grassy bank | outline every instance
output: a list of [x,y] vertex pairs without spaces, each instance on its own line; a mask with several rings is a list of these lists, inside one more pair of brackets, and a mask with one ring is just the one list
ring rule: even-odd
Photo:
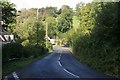
[[[93,41],[95,40],[88,38],[90,37],[80,37],[76,42],[74,45],[74,47],[73,51],[75,54],[75,55],[80,62],[87,65],[88,66],[92,68],[98,70],[96,71],[102,72],[108,75],[118,77],[120,76],[119,69],[118,70],[119,64],[119,60],[118,55],[120,52],[120,47],[118,46],[113,46],[112,42],[104,42],[104,43],[97,41]],[[97,44],[94,44],[95,43]]]
[[[78,60],[82,63],[85,64],[90,67],[100,72],[102,72],[106,74],[111,76],[120,77],[120,58],[118,57],[120,52],[120,28],[118,25],[118,9],[119,11],[118,5],[120,4],[116,3],[103,3],[100,2],[96,3],[91,3],[87,4],[84,6],[80,7],[78,17],[79,21],[79,25],[78,30],[76,35],[79,36],[74,39],[73,37],[73,51]],[[111,13],[113,14],[108,14]]]
[[18,69],[22,68],[31,63],[44,57],[48,55],[49,53],[46,54],[41,56],[40,56],[36,58],[33,58],[31,57],[18,60],[11,61],[6,63],[2,65],[2,75],[5,76],[9,74]]

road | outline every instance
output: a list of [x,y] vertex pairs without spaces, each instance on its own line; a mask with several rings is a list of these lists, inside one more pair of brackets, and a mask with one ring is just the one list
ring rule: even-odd
[[23,78],[108,78],[108,76],[102,73],[96,71],[80,63],[72,54],[68,49],[69,48],[63,47],[59,47],[57,46],[53,48],[53,52],[49,55],[45,57],[42,59],[36,61],[32,63],[21,69],[17,70],[14,72],[5,77],[5,79],[12,78],[17,79],[15,80],[19,80]]

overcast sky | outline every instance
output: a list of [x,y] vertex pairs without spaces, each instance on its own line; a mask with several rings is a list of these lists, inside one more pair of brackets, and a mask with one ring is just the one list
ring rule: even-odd
[[10,2],[15,3],[17,7],[15,7],[19,10],[23,8],[40,8],[49,6],[58,7],[59,8],[63,5],[67,5],[74,9],[75,9],[76,4],[82,1],[82,2],[87,3],[93,1],[91,0],[9,0]]

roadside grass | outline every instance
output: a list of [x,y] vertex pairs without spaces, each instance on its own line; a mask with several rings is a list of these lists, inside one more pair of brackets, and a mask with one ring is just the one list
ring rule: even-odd
[[2,76],[5,76],[11,73],[16,70],[24,67],[31,63],[44,57],[48,55],[49,54],[51,53],[47,53],[47,54],[40,56],[36,58],[31,57],[27,58],[25,58],[18,60],[11,61],[2,65]]

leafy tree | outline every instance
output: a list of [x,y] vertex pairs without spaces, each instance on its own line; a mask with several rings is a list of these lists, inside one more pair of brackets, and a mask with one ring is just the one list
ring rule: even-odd
[[[8,30],[12,32],[14,27],[15,27],[16,19],[15,21],[16,15],[16,9],[14,8],[15,6],[15,4],[5,1],[0,1],[0,7],[2,7],[2,19],[3,23],[4,23],[2,27],[4,31],[5,30],[7,31]],[[6,29],[6,28],[7,28],[8,29]]]
[[32,31],[32,29],[36,20],[37,19],[32,17],[24,18],[23,20],[22,16],[18,16],[20,17],[17,17],[17,21],[16,28],[14,30],[15,36],[17,41],[21,41],[19,42],[21,43],[25,41],[28,40],[29,35]]
[[46,22],[48,25],[48,36],[52,38],[56,38],[55,37],[57,34],[56,22],[56,18],[52,17],[48,17],[46,20]]
[[33,25],[32,32],[31,31],[30,35],[28,39],[30,40],[30,43],[33,43],[37,45],[37,46],[40,45],[44,46],[45,35],[44,26],[42,23],[43,22],[35,22],[34,27]]
[[78,3],[77,3],[75,8],[75,12],[76,16],[79,16],[79,12],[80,8],[84,6],[86,4],[82,2]]
[[99,39],[107,41],[112,39],[116,39],[114,41],[116,42],[118,40],[117,36],[118,38],[120,28],[118,26],[118,3],[114,3],[110,2],[112,3],[96,3],[97,7],[96,6],[95,10],[97,14],[96,19],[95,17],[96,22],[95,23],[95,27],[93,31],[93,33],[95,36],[99,36]]
[[[81,35],[87,35],[85,34],[90,35],[92,29],[93,29],[95,22],[94,24],[95,20],[95,18],[94,20],[95,16],[94,9],[92,7],[93,5],[89,3],[90,4],[86,4],[86,6],[81,7],[79,11],[79,16],[78,17],[80,21],[80,28],[79,29],[81,33]],[[93,18],[93,16],[94,16],[94,17]]]
[[[79,17],[80,23],[79,30],[80,34],[76,40],[74,42],[73,46],[73,50],[76,56],[82,63],[86,63],[87,65],[92,67],[99,71],[104,72],[109,75],[112,75],[118,77],[120,74],[117,72],[119,72],[119,68],[118,68],[120,65],[118,64],[119,62],[118,54],[120,51],[120,42],[119,38],[118,38],[120,34],[120,28],[118,25],[118,3],[110,2],[111,3],[103,2],[94,2],[87,4],[79,9]],[[112,71],[111,69],[112,67]]]
[[58,20],[57,25],[58,31],[64,33],[70,29],[72,28],[72,24],[73,22],[72,21],[73,13],[72,9],[68,6],[64,5],[65,6],[62,6],[61,10],[62,10],[60,15],[58,17],[57,22]]
[[56,18],[57,17],[57,13],[55,12],[57,12],[57,8],[55,7],[47,7],[45,8],[41,8],[39,11],[42,16],[43,19],[47,19],[47,17],[52,16],[50,17],[55,17]]

